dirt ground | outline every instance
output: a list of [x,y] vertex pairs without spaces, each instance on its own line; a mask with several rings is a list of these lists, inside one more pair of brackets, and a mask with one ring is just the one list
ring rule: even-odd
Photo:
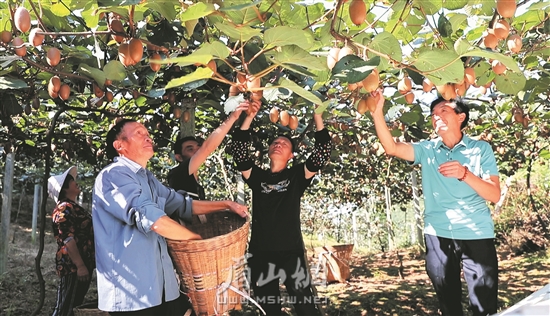
[[[327,315],[437,315],[437,300],[425,271],[422,255],[413,249],[396,252],[365,255],[354,253],[351,258],[351,278],[345,283],[334,283],[316,286],[319,297],[326,298],[328,304],[324,306]],[[10,235],[8,268],[7,273],[0,276],[0,316],[9,316],[30,315],[39,308],[40,295],[38,278],[35,271],[35,260],[38,249],[38,241],[32,244],[30,225],[24,224],[14,224]],[[508,258],[503,254],[500,260],[500,276],[499,299],[500,309],[504,310],[550,282],[550,252],[540,252],[520,257]],[[41,262],[41,272],[44,278],[46,290],[44,304],[36,315],[50,315],[54,304],[58,279],[54,271],[54,253],[56,248],[53,236],[48,230],[45,237],[45,246]],[[232,312],[231,315],[259,315],[253,308],[245,306],[244,311]],[[93,301],[97,299],[94,273],[94,281],[85,301]],[[287,314],[293,315],[292,307],[286,306]],[[466,311],[467,299],[464,293],[464,310]],[[316,258],[312,258],[311,266],[316,264]]]

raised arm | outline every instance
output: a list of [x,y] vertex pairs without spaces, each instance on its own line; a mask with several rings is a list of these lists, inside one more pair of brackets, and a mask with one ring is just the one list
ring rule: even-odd
[[233,158],[235,162],[237,168],[242,174],[245,179],[249,179],[252,169],[253,165],[253,161],[249,151],[251,146],[250,131],[249,129],[252,122],[257,113],[259,106],[255,106],[247,112],[248,114],[241,125],[239,130],[234,133],[232,142],[233,152]]
[[308,158],[305,165],[305,175],[306,179],[312,178],[326,163],[330,158],[332,148],[332,144],[330,135],[324,125],[322,117],[322,113],[314,113],[313,118],[315,125],[316,130],[315,135],[315,144],[314,148],[312,152]]
[[244,218],[248,216],[249,214],[246,206],[232,201],[227,200],[217,201],[207,201],[193,200],[193,214],[198,215],[206,214],[218,211],[225,210],[229,210]]
[[377,98],[376,109],[371,113],[372,115],[377,135],[386,153],[386,154],[400,158],[409,161],[414,161],[414,147],[409,143],[400,142],[396,143],[388,127],[387,127],[383,112],[384,98],[382,94],[382,90],[379,89],[372,93],[372,97]]
[[[153,223],[152,228],[153,231],[166,238],[174,240],[193,240],[202,239],[201,236],[191,231],[178,223],[167,216],[162,216]],[[246,206],[237,203],[232,201],[203,201],[193,200],[192,204],[193,214],[199,215],[202,214],[206,214],[218,211],[229,210],[237,214],[242,217],[247,217],[249,214]]]
[[235,122],[239,117],[242,112],[247,110],[253,106],[257,106],[257,104],[246,101],[239,105],[221,125],[213,131],[203,143],[201,147],[197,151],[191,158],[189,164],[189,174],[193,174],[198,171],[200,167],[212,152],[216,150],[223,140]]

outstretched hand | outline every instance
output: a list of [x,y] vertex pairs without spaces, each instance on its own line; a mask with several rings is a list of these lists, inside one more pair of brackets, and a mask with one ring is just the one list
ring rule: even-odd
[[249,215],[249,213],[247,207],[236,202],[231,201],[229,204],[229,209],[233,212],[244,218],[248,217]]
[[247,107],[246,112],[248,117],[252,117],[252,118],[256,115],[259,110],[261,106],[261,101],[252,100],[248,100],[243,103],[240,104],[247,104]]
[[383,108],[385,100],[383,96],[383,90],[379,88],[378,89],[371,93],[371,98],[372,96],[375,100],[375,106],[374,108],[370,108],[367,110],[372,111],[370,112],[374,114],[377,113],[383,113]]
[[230,118],[235,119],[235,120],[239,118],[241,113],[244,111],[247,111],[249,108],[249,103],[247,102],[243,102],[239,104],[233,112],[231,112],[230,117]]

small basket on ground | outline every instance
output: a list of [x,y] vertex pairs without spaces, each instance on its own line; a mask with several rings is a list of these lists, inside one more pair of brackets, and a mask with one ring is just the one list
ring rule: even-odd
[[328,283],[336,281],[342,283],[349,279],[350,275],[350,270],[349,265],[354,245],[352,244],[342,244],[344,245],[339,245],[319,247],[315,248],[316,255],[318,256],[319,264],[323,269],[325,274],[325,279]]
[[97,302],[93,302],[95,303],[89,303],[78,306],[73,308],[73,310],[74,316],[109,316],[109,313],[104,311],[99,310]]
[[241,309],[241,295],[236,291],[242,291],[244,279],[245,252],[248,240],[249,226],[249,221],[231,212],[208,213],[206,223],[195,222],[185,227],[202,236],[203,240],[195,240],[181,241],[167,240],[169,252],[180,279],[183,291],[189,296],[194,310],[197,315],[211,315],[222,314],[232,309]]

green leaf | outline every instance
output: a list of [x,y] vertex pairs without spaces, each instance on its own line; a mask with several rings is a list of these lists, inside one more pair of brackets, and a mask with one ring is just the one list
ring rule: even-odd
[[317,114],[323,113],[326,109],[334,103],[334,100],[330,99],[323,102],[323,103],[316,108],[314,112]]
[[57,3],[53,5],[52,5],[50,9],[52,13],[59,17],[63,17],[67,16],[71,13],[69,9],[64,5],[61,3]]
[[439,33],[444,37],[449,37],[452,33],[453,31],[452,26],[451,24],[443,14],[439,15],[438,26],[437,28]]
[[541,158],[546,159],[550,159],[550,151],[545,149],[544,149],[539,152],[540,159]]
[[103,70],[107,79],[109,79],[113,81],[121,81],[125,79],[126,77],[126,69],[122,63],[116,60],[111,60],[105,65]]
[[474,68],[475,73],[476,77],[476,84],[480,86],[482,86],[492,81],[495,77],[495,73],[493,72],[491,67],[489,63],[485,61],[479,61]]
[[152,89],[148,91],[147,96],[151,98],[158,98],[163,96],[166,92],[164,88],[160,88],[158,89]]
[[159,60],[158,59],[157,63],[162,64],[173,64],[171,63],[177,64],[182,67],[185,66],[197,64],[206,65],[211,60],[213,56],[208,54],[202,55],[204,54],[199,54],[193,53],[193,54],[186,56],[180,57],[170,58]]
[[[402,51],[401,46],[399,42],[391,33],[387,32],[382,32],[375,36],[368,46],[371,49],[379,53],[387,55],[393,59],[399,62],[402,60]],[[379,71],[383,71],[389,67],[389,63],[386,58],[382,58],[380,62],[380,66],[378,68]],[[371,52],[367,52],[368,57],[371,58],[378,55]]]
[[0,93],[0,98],[2,101],[0,104],[0,112],[5,116],[19,115],[23,113],[23,107],[20,106],[17,100],[14,95],[15,94],[9,93]]
[[414,66],[431,80],[435,85],[439,85],[450,82],[451,83],[460,82],[464,77],[464,67],[458,55],[453,50],[444,50],[436,49],[434,50],[424,51],[420,53],[418,57],[413,63]]
[[412,124],[416,122],[420,119],[420,115],[416,112],[405,112],[401,115],[400,120],[405,123]]
[[95,80],[98,85],[102,88],[104,87],[104,82],[105,84],[106,77],[105,73],[101,70],[90,66],[86,64],[80,64],[78,69],[77,72],[82,75],[86,76]]
[[211,107],[221,111],[223,110],[223,106],[218,102],[210,99],[200,99],[202,100],[198,100],[197,104],[198,104],[203,108],[207,108]]
[[390,132],[393,138],[394,137],[400,137],[402,135],[402,131],[400,129],[396,128],[395,128],[390,131]]
[[224,44],[220,41],[214,41],[214,42],[202,44],[194,53],[194,54],[203,55],[210,55],[223,59],[227,58],[230,54],[230,49]]
[[245,60],[248,64],[248,69],[251,74],[257,74],[269,67],[265,54],[260,54],[261,49],[255,42],[249,41],[244,47],[244,54]]
[[98,25],[99,19],[99,15],[100,15],[97,11],[98,7],[96,3],[90,1],[86,6],[86,7],[81,13],[81,15],[84,20],[89,28],[94,28]]
[[537,3],[533,3],[526,9],[529,11],[540,11],[545,9],[550,8],[550,2],[540,1],[542,2]]
[[462,26],[467,27],[467,20],[468,16],[464,14],[453,14],[449,19],[449,21],[452,26],[452,28],[453,32],[454,32],[461,28]]
[[[151,9],[161,14],[161,16],[169,20],[173,20],[177,17],[177,12],[176,7],[180,7],[181,5],[178,0],[165,0],[163,1],[148,1],[142,5],[143,7]],[[195,6],[194,5],[188,8],[188,9]],[[186,13],[182,14],[183,15]]]
[[0,78],[0,90],[17,89],[21,89],[28,88],[28,86],[26,82],[22,80],[3,76],[1,77]]
[[298,29],[286,26],[276,26],[278,27],[271,28],[265,31],[264,36],[264,42],[266,50],[273,47],[290,45],[294,45],[298,46],[303,49],[307,50],[311,47],[311,43],[305,31]]
[[309,77],[315,78],[317,76],[312,72],[311,72],[300,66],[289,64],[280,64],[276,62],[274,63],[277,64],[289,70],[300,74],[304,76]]
[[279,83],[279,87],[282,87],[292,91],[307,100],[313,103],[318,105],[322,104],[322,101],[316,96],[311,92],[306,90],[298,85],[294,82],[288,79],[283,77],[284,78],[281,78]]
[[193,91],[204,85],[210,79],[208,78],[204,79],[202,79],[190,82],[183,85],[182,88],[183,91]]
[[220,11],[238,11],[255,6],[263,1],[261,0],[256,0],[252,2],[246,1],[241,1],[244,3],[240,4],[234,5],[232,3],[228,6],[224,6],[227,4],[224,2],[222,2],[223,6],[220,9]]
[[315,32],[317,36],[317,39],[320,45],[325,46],[331,46],[331,44],[334,39],[332,35],[330,33],[331,23],[332,19],[328,19],[322,27],[316,29]]
[[124,6],[137,5],[143,0],[98,0],[97,2],[100,7],[115,7]]
[[365,61],[354,54],[345,56],[337,62],[332,70],[332,76],[338,79],[342,82],[355,83],[360,81],[364,79],[371,73],[372,69],[376,68],[380,63],[380,57],[377,56]]
[[328,69],[326,64],[326,60],[322,58],[313,56],[307,51],[297,46],[291,45],[293,46],[285,46],[278,50],[273,50],[266,53],[266,56],[270,57],[270,61],[283,65],[287,64],[291,64],[301,66],[306,68],[310,70],[318,70],[320,71]]
[[444,8],[451,10],[454,10],[461,9],[466,5],[468,4],[469,0],[444,0],[442,1],[441,1]]
[[212,77],[213,73],[213,72],[210,68],[206,67],[198,67],[193,73],[186,75],[182,77],[170,80],[164,89],[168,89],[178,87],[192,82],[197,81],[204,79],[208,79]]
[[29,139],[26,139],[25,142],[25,144],[30,146],[35,147],[36,145],[37,144],[33,141]]
[[460,57],[468,56],[481,57],[498,60],[506,66],[506,67],[514,72],[521,72],[521,70],[513,58],[509,56],[506,56],[500,53],[484,50],[473,46],[466,52],[461,54]]
[[435,0],[414,0],[414,4],[412,4],[416,7],[420,7],[425,14],[430,15],[432,15],[438,12],[442,7],[442,1],[440,0],[439,1]]
[[507,72],[502,75],[497,75],[494,80],[497,90],[503,93],[508,94],[516,94],[523,89],[526,83],[526,79],[523,73]]
[[179,18],[181,22],[189,21],[190,20],[196,20],[206,16],[212,13],[212,12],[216,11],[214,5],[209,3],[197,2],[199,3],[194,4],[190,6],[181,14]]
[[215,23],[215,27],[219,29],[220,31],[228,36],[232,39],[236,40],[247,41],[251,38],[262,33],[260,29],[254,29],[248,26],[235,26],[234,24],[226,23]]
[[454,45],[455,52],[459,55],[460,55],[467,52],[472,46],[465,38],[461,38],[457,40]]
[[384,30],[390,32],[398,40],[406,43],[414,41],[416,34],[422,29],[422,25],[425,24],[425,18],[422,16],[417,16],[415,13],[418,11],[412,10],[402,17],[401,14],[394,14],[384,27]]

